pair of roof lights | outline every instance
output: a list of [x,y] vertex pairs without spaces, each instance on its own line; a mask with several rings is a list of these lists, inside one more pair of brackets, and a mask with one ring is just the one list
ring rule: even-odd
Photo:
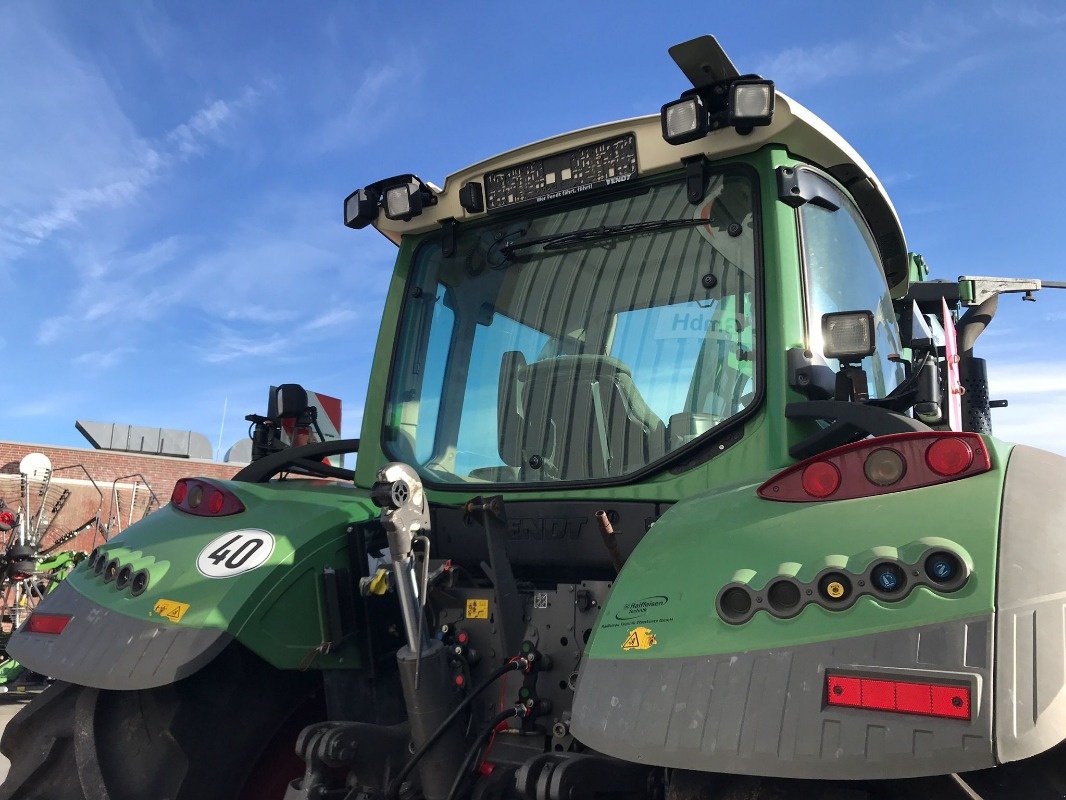
[[[750,133],[754,127],[770,125],[774,110],[774,83],[755,76],[744,76],[686,92],[680,99],[662,106],[661,115],[663,136],[668,143],[678,145],[701,138],[712,131],[729,126],[741,133]],[[436,205],[439,190],[412,174],[404,174],[373,183],[350,194],[344,202],[344,222],[347,227],[359,229],[374,223],[381,209],[390,220],[408,221],[420,215],[426,206]],[[460,191],[460,201],[463,208],[471,212],[484,211],[484,204],[480,185],[467,183]]]
[[664,105],[661,110],[662,137],[670,144],[679,145],[700,139],[715,130],[730,126],[742,134],[750,133],[754,127],[770,125],[773,119],[775,94],[773,82],[751,75],[690,90],[684,93],[680,99]]
[[344,206],[344,221],[346,226],[357,229],[363,228],[375,221],[380,209],[384,209],[386,217],[393,220],[407,221],[420,215],[425,207],[437,204],[437,197],[433,187],[411,174],[405,174],[377,182],[354,192],[346,198]]

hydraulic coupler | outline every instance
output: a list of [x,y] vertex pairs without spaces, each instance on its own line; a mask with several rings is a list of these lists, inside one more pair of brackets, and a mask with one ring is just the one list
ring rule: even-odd
[[[419,749],[436,733],[459,703],[445,649],[440,641],[427,638],[424,625],[427,580],[429,515],[421,481],[413,468],[401,463],[389,463],[379,470],[370,498],[381,510],[380,520],[387,536],[391,561],[408,644],[396,652],[414,748]],[[424,754],[417,767],[422,791],[427,800],[446,800],[465,749],[460,725],[451,725]],[[416,541],[424,547],[420,558],[415,551]]]

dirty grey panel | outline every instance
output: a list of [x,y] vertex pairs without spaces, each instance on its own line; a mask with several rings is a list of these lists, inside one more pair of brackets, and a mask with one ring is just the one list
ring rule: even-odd
[[139,690],[167,684],[191,675],[211,661],[232,639],[222,631],[188,628],[166,623],[158,624],[137,620],[102,607],[91,601],[66,582],[62,583],[38,605],[38,610],[47,613],[72,615],[72,619],[60,635],[38,634],[19,631],[13,635],[7,649],[12,657],[34,671],[68,682],[104,689]]
[[1009,459],[1004,492],[998,572],[997,671],[996,722],[997,758],[1002,762],[1019,760],[1043,752],[1066,738],[1066,576],[1066,458],[1029,447],[1015,446]]
[[[685,769],[813,779],[899,778],[969,771],[994,766],[992,748],[991,616],[776,650],[670,659],[606,659],[586,661],[580,672],[571,730],[581,742],[599,751],[626,760]],[[866,672],[915,680],[961,679],[971,683],[971,721],[825,706],[825,670]]]
[[186,458],[211,459],[213,451],[209,441],[203,434],[190,431],[129,425],[117,423],[77,420],[75,426],[90,442],[97,449],[144,453]]

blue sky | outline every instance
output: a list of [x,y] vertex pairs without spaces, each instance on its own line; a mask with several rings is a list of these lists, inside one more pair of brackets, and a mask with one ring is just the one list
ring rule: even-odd
[[[1066,11],[1060,3],[541,3],[510,6],[498,3],[0,3],[0,352],[9,390],[0,410],[0,439],[84,446],[75,418],[200,431],[216,444],[226,405],[223,451],[245,433],[244,413],[264,411],[268,384],[291,381],[344,398],[346,435],[357,437],[372,350],[394,249],[373,231],[352,232],[340,225],[341,201],[353,189],[388,175],[411,171],[433,182],[477,160],[539,138],[613,119],[655,112],[687,86],[665,51],[673,43],[714,32],[741,70],[761,73],[839,130],[879,173],[900,213],[911,249],[924,253],[936,276],[1011,275],[1066,280],[1061,244],[1066,194],[1057,164],[1066,131]],[[1010,297],[983,342],[995,397],[1009,397],[1012,407],[996,412],[997,434],[1065,452],[1066,293],[1048,290],[1032,305]]]

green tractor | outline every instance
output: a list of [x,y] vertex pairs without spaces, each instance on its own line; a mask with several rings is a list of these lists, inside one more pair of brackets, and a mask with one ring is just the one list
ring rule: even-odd
[[[257,459],[232,480],[182,479],[167,506],[100,547],[45,599],[8,645],[15,659],[58,680],[9,724],[0,749],[13,763],[0,797],[60,800],[456,800],[711,800],[1059,797],[1066,784],[1061,744],[1066,738],[1066,546],[1058,526],[1066,510],[1066,458],[992,438],[985,364],[973,351],[1003,292],[1032,292],[1053,284],[1006,279],[928,280],[922,258],[909,253],[893,205],[863,159],[826,124],[757,75],[741,75],[710,36],[670,49],[692,86],[657,115],[589,128],[522,147],[455,173],[441,190],[409,173],[368,184],[344,201],[348,227],[374,227],[398,246],[359,439],[257,450]],[[305,395],[294,385],[280,387],[276,417],[306,420]],[[353,472],[325,461],[343,451],[360,453]]]

